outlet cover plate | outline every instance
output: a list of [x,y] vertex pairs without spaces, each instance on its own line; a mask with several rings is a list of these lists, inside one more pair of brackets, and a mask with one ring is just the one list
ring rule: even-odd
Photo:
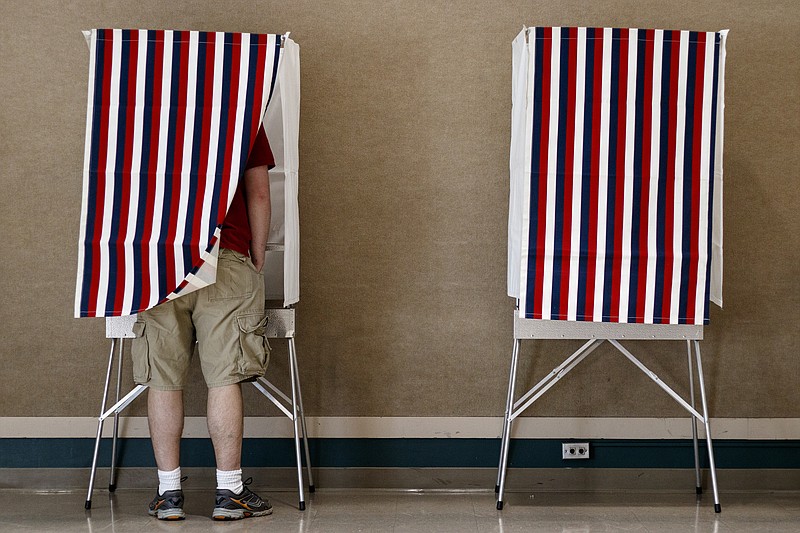
[[562,459],[590,459],[590,450],[588,442],[566,442],[562,444]]

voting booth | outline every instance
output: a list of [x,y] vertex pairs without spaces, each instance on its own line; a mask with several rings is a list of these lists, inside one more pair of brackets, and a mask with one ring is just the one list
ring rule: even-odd
[[[293,421],[300,510],[305,508],[302,462],[305,458],[309,489],[314,490],[294,339],[295,304],[299,299],[299,217],[298,213],[299,47],[288,35],[160,30],[97,29],[84,32],[90,53],[82,204],[75,305],[75,317],[106,317],[106,337],[112,339],[86,503],[90,509],[103,422],[114,415],[110,489],[114,491],[119,414],[148,387],[140,385],[121,397],[123,339],[134,337],[135,314],[214,283],[221,228],[259,128],[264,127],[276,161],[270,177],[272,215],[264,268],[266,299],[280,304],[269,310],[265,337],[288,339],[291,394],[286,394],[262,377],[252,384]],[[115,403],[108,408],[114,363],[117,370]]]
[[[496,488],[498,509],[502,510],[512,422],[602,343],[608,342],[686,409],[692,418],[697,493],[701,492],[696,421],[704,423],[716,512],[720,508],[699,341],[709,320],[710,301],[722,306],[722,154],[726,31],[706,32],[641,29],[536,27],[523,29],[513,42],[512,120],[508,238],[508,295],[515,299],[514,339]],[[681,340],[688,348],[690,399],[684,399],[621,344],[628,340]],[[516,386],[520,340],[586,339],[586,343],[526,393],[518,396]],[[700,388],[701,408],[695,407],[694,372]]]

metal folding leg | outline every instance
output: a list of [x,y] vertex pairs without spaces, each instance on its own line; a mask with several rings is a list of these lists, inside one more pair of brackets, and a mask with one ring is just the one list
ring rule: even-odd
[[309,487],[309,492],[314,493],[315,488],[311,466],[307,427],[304,412],[303,401],[298,367],[296,354],[295,341],[293,337],[289,341],[290,349],[294,355],[293,360],[297,389],[297,395],[300,419],[302,430],[302,435]]
[[[266,379],[262,377],[251,384],[268,399],[286,416],[292,421],[298,481],[299,509],[304,511],[306,506],[303,476],[303,458],[305,458],[305,465],[308,477],[308,491],[313,493],[315,489],[311,467],[307,428],[305,419],[294,335],[294,308],[268,309],[267,336],[271,338],[286,338],[288,342],[288,356],[291,384],[291,398]],[[301,452],[300,439],[304,447]]]
[[[100,414],[98,418],[98,426],[95,443],[92,464],[85,508],[90,509],[96,473],[100,444],[102,437],[102,432],[105,420],[113,414],[114,418],[114,426],[112,440],[112,454],[109,487],[109,492],[114,492],[116,488],[116,472],[117,448],[119,433],[119,414],[132,402],[149,387],[142,385],[138,385],[120,399],[121,381],[121,372],[124,344],[124,338],[112,338],[112,343]],[[118,365],[116,391],[116,403],[106,410],[106,407],[110,385],[110,380],[113,367],[114,351],[118,346]]]
[[293,344],[290,339],[289,348],[289,359],[291,379],[292,399],[292,417],[294,436],[295,450],[298,479],[299,507],[300,511],[305,510],[305,500],[303,486],[304,482],[303,478],[302,463],[299,436],[300,429],[299,424],[297,377],[295,359],[295,352]]
[[519,416],[552,387],[598,347],[604,341],[593,339],[588,341],[580,348],[553,370],[526,393],[518,399],[514,401],[516,376],[519,354],[519,338],[515,342],[515,349],[512,355],[512,366],[509,390],[509,403],[505,418],[503,437],[501,444],[501,456],[498,471],[499,485],[498,490],[497,509],[502,511],[506,476],[511,426],[513,420]]
[[[495,487],[495,493],[499,493],[501,479],[501,475],[503,468],[503,460],[504,450],[506,443],[506,422],[512,410],[513,398],[513,389],[511,385],[511,380],[516,368],[512,368],[509,380],[509,385],[507,394],[507,398],[501,439],[500,462],[498,468],[497,481]],[[520,344],[519,340],[515,339],[512,350],[512,365],[514,365],[514,361],[516,360]]]
[[[109,491],[114,492],[116,488],[117,447],[118,443],[119,427],[119,412],[115,410],[114,415],[112,442],[112,451],[109,484]],[[124,339],[120,339],[119,344],[117,367],[117,374],[116,389],[115,404],[119,402],[120,398],[122,375]]]
[[[694,456],[696,480],[696,494],[702,494],[702,489],[700,469],[699,458],[699,452],[697,426],[697,418],[691,415],[693,448]],[[690,403],[693,408],[695,408],[695,398],[694,385],[693,366],[691,341],[687,340],[688,362],[688,371],[690,390]]]
[[703,419],[705,427],[707,450],[708,450],[709,466],[715,505],[715,512],[721,513],[721,506],[718,491],[715,463],[711,433],[710,420],[708,411],[701,357],[699,341],[694,341],[695,353],[697,366],[698,378],[700,388],[703,411]]
[[499,511],[503,509],[503,498],[505,486],[507,465],[512,418],[512,404],[515,392],[516,377],[518,364],[519,352],[519,340],[515,339],[512,355],[512,359],[509,380],[508,398],[507,407],[504,418],[503,436],[501,444],[501,453],[498,476],[498,498],[496,507]]
[[105,410],[109,390],[114,354],[117,342],[117,339],[113,339],[109,356],[103,395],[101,404],[100,417],[98,421],[98,425],[95,443],[88,490],[85,505],[85,509],[91,509],[91,501],[95,478],[100,444],[104,422],[105,419],[102,416]]

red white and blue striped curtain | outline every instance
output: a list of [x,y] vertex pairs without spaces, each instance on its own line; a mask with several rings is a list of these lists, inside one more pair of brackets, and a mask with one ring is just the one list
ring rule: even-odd
[[[579,321],[701,325],[707,323],[711,283],[712,229],[717,223],[721,234],[721,171],[724,47],[726,33],[629,29],[536,27],[527,30],[526,66],[515,62],[515,71],[525,70],[524,81],[515,80],[515,106],[524,106],[524,120],[512,126],[512,157],[522,162],[523,172],[515,174],[512,160],[512,195],[521,195],[508,224],[520,224],[516,237],[508,242],[520,249],[508,255],[518,260],[518,283],[519,315],[524,318]],[[715,192],[719,203],[715,214]]]
[[78,273],[74,315],[81,317],[103,317],[130,315],[214,282],[219,231],[273,90],[281,51],[281,36],[240,33],[184,31],[96,29],[89,34],[90,64]]

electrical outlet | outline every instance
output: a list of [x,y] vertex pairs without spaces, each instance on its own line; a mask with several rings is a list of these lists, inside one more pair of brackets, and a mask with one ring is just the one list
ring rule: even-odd
[[585,442],[572,442],[568,443],[562,443],[562,459],[587,459],[590,457],[589,448],[589,443]]

